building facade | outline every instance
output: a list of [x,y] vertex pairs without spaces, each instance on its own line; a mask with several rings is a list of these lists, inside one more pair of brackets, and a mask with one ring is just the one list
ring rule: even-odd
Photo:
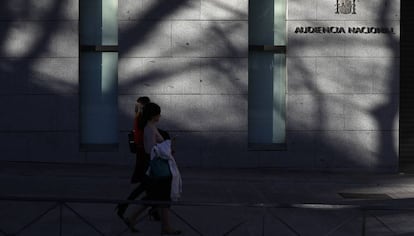
[[286,169],[348,171],[397,171],[399,163],[400,33],[400,1],[314,0],[310,1],[284,0],[251,1],[245,0],[178,0],[169,1],[153,0],[58,0],[5,1],[0,14],[1,30],[0,73],[2,84],[0,88],[2,114],[0,118],[1,160],[12,161],[130,164],[134,162],[134,155],[128,152],[127,133],[132,127],[135,100],[140,96],[148,96],[162,107],[160,126],[177,137],[177,160],[181,166],[215,168],[251,168],[262,167]]

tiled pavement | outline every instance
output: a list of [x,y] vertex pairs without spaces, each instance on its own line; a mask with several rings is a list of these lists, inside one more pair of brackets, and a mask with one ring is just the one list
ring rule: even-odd
[[[402,235],[414,235],[414,176],[409,174],[333,173],[287,171],[272,169],[181,169],[183,180],[183,196],[180,202],[172,206],[173,212],[171,218],[175,226],[183,230],[183,235],[247,235],[365,235]],[[131,189],[129,178],[131,171],[130,167],[123,166],[0,162],[0,182],[2,201],[0,201],[0,235],[12,235],[18,231],[22,235],[136,235],[129,232],[114,212],[114,202],[125,199]],[[160,235],[159,223],[144,218],[137,226],[142,232],[137,235]],[[48,199],[51,201],[11,201],[15,198],[25,198]],[[45,213],[38,221],[33,222],[41,213]],[[57,200],[67,200],[56,205]]]

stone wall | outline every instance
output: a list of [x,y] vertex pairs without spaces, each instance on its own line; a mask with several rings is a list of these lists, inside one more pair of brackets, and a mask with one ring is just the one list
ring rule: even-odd
[[[134,103],[138,96],[148,96],[162,107],[161,127],[177,136],[177,160],[181,166],[208,167],[268,167],[301,169],[394,171],[398,165],[399,54],[400,20],[399,1],[382,0],[368,1],[356,1],[355,14],[336,14],[335,0],[315,0],[309,1],[289,0],[287,4],[287,151],[249,151],[247,143],[248,85],[248,0],[118,0],[119,46],[119,63],[118,68],[120,147],[118,152],[79,152],[78,44],[79,2],[75,0],[26,0],[18,1],[4,1],[0,14],[0,73],[2,84],[0,88],[2,114],[0,120],[0,160],[129,164],[134,162],[134,155],[128,152],[126,134],[132,127]],[[392,29],[392,33],[367,33],[361,27]],[[355,27],[362,32],[355,33],[348,30]],[[306,33],[306,28],[314,31]]]
[[0,106],[2,110],[0,117],[0,160],[23,161],[54,161],[63,162],[74,161],[78,162],[83,160],[78,150],[78,23],[78,1],[71,0],[53,1],[45,1],[30,0],[20,1],[11,0],[3,1],[0,13],[0,82]]

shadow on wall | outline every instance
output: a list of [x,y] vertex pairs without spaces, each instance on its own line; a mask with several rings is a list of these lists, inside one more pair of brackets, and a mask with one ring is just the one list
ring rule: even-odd
[[[363,60],[351,63],[366,65],[363,71],[346,71],[352,76],[352,80],[333,80],[321,74],[314,80],[315,73],[309,70],[309,63],[332,66],[329,61],[310,61],[303,57],[298,57],[289,61],[296,69],[288,74],[297,78],[293,83],[289,81],[288,100],[299,99],[300,106],[288,106],[288,114],[311,115],[312,119],[305,120],[300,116],[288,116],[288,152],[273,153],[265,152],[247,152],[247,25],[241,21],[224,21],[216,20],[231,15],[238,19],[248,20],[247,12],[235,2],[174,0],[167,3],[153,3],[147,6],[140,1],[130,2],[131,8],[119,1],[119,81],[120,133],[121,151],[117,153],[79,153],[78,68],[78,2],[69,0],[41,2],[33,0],[20,1],[7,1],[0,11],[0,41],[1,49],[0,72],[2,84],[0,91],[3,98],[0,103],[7,112],[0,117],[0,148],[6,160],[68,162],[96,162],[127,163],[133,161],[123,140],[132,125],[133,105],[137,96],[146,95],[161,105],[163,112],[162,126],[174,133],[180,135],[178,145],[183,157],[180,161],[183,166],[224,167],[288,167],[326,169],[341,166],[359,166],[363,167],[375,165],[376,161],[360,155],[368,150],[357,150],[373,147],[372,153],[382,153],[384,160],[396,154],[394,119],[398,114],[398,82],[386,78],[399,78],[398,65],[390,65],[389,76],[372,74],[378,64]],[[386,94],[391,94],[396,96],[378,97],[373,110],[367,110],[364,103],[360,103],[367,95],[364,91],[372,90],[376,76],[384,78]],[[339,136],[330,127],[337,127],[339,122],[345,123],[347,109],[357,110],[361,113],[350,126],[355,131]],[[388,0],[384,1],[377,24],[386,25]],[[392,50],[400,41],[390,34],[387,43]],[[198,14],[201,7],[209,8],[213,15]],[[338,88],[347,88],[356,94],[350,99],[346,91],[339,91]],[[298,96],[291,96],[293,91],[300,93],[301,89],[312,92]],[[371,125],[375,123],[371,128],[358,127],[365,123]],[[307,42],[295,41],[295,45],[306,45]],[[330,91],[337,94],[330,97]]]
[[[336,34],[327,34],[308,36],[308,38],[317,37],[324,40],[309,40],[299,37],[294,37],[288,42],[295,47],[289,47],[289,68],[295,68],[289,71],[288,118],[288,129],[292,131],[290,141],[299,143],[298,147],[303,146],[306,150],[298,154],[313,153],[315,166],[331,168],[341,168],[368,167],[372,170],[384,169],[385,166],[396,172],[398,165],[398,132],[399,64],[399,28],[393,20],[400,16],[390,15],[397,9],[390,9],[396,6],[395,2],[383,1],[375,5],[379,6],[377,12],[364,12],[372,16],[378,15],[377,20],[365,20],[364,14],[355,16],[357,20],[336,24],[377,25],[385,27],[394,27],[397,34],[368,35],[352,35],[346,38],[340,37]],[[291,140],[297,135],[310,137],[302,139],[309,142],[305,145],[300,140]],[[316,22],[310,21],[304,24],[312,25]],[[332,26],[333,20],[329,22],[327,26]],[[324,23],[318,22],[318,26]]]

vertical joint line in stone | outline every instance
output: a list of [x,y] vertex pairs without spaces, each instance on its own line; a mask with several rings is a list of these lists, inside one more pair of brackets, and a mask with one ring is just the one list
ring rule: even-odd
[[339,14],[339,0],[335,1],[337,2],[336,5],[336,10],[335,14]]
[[352,14],[356,14],[356,7],[355,0],[353,0],[353,10]]

